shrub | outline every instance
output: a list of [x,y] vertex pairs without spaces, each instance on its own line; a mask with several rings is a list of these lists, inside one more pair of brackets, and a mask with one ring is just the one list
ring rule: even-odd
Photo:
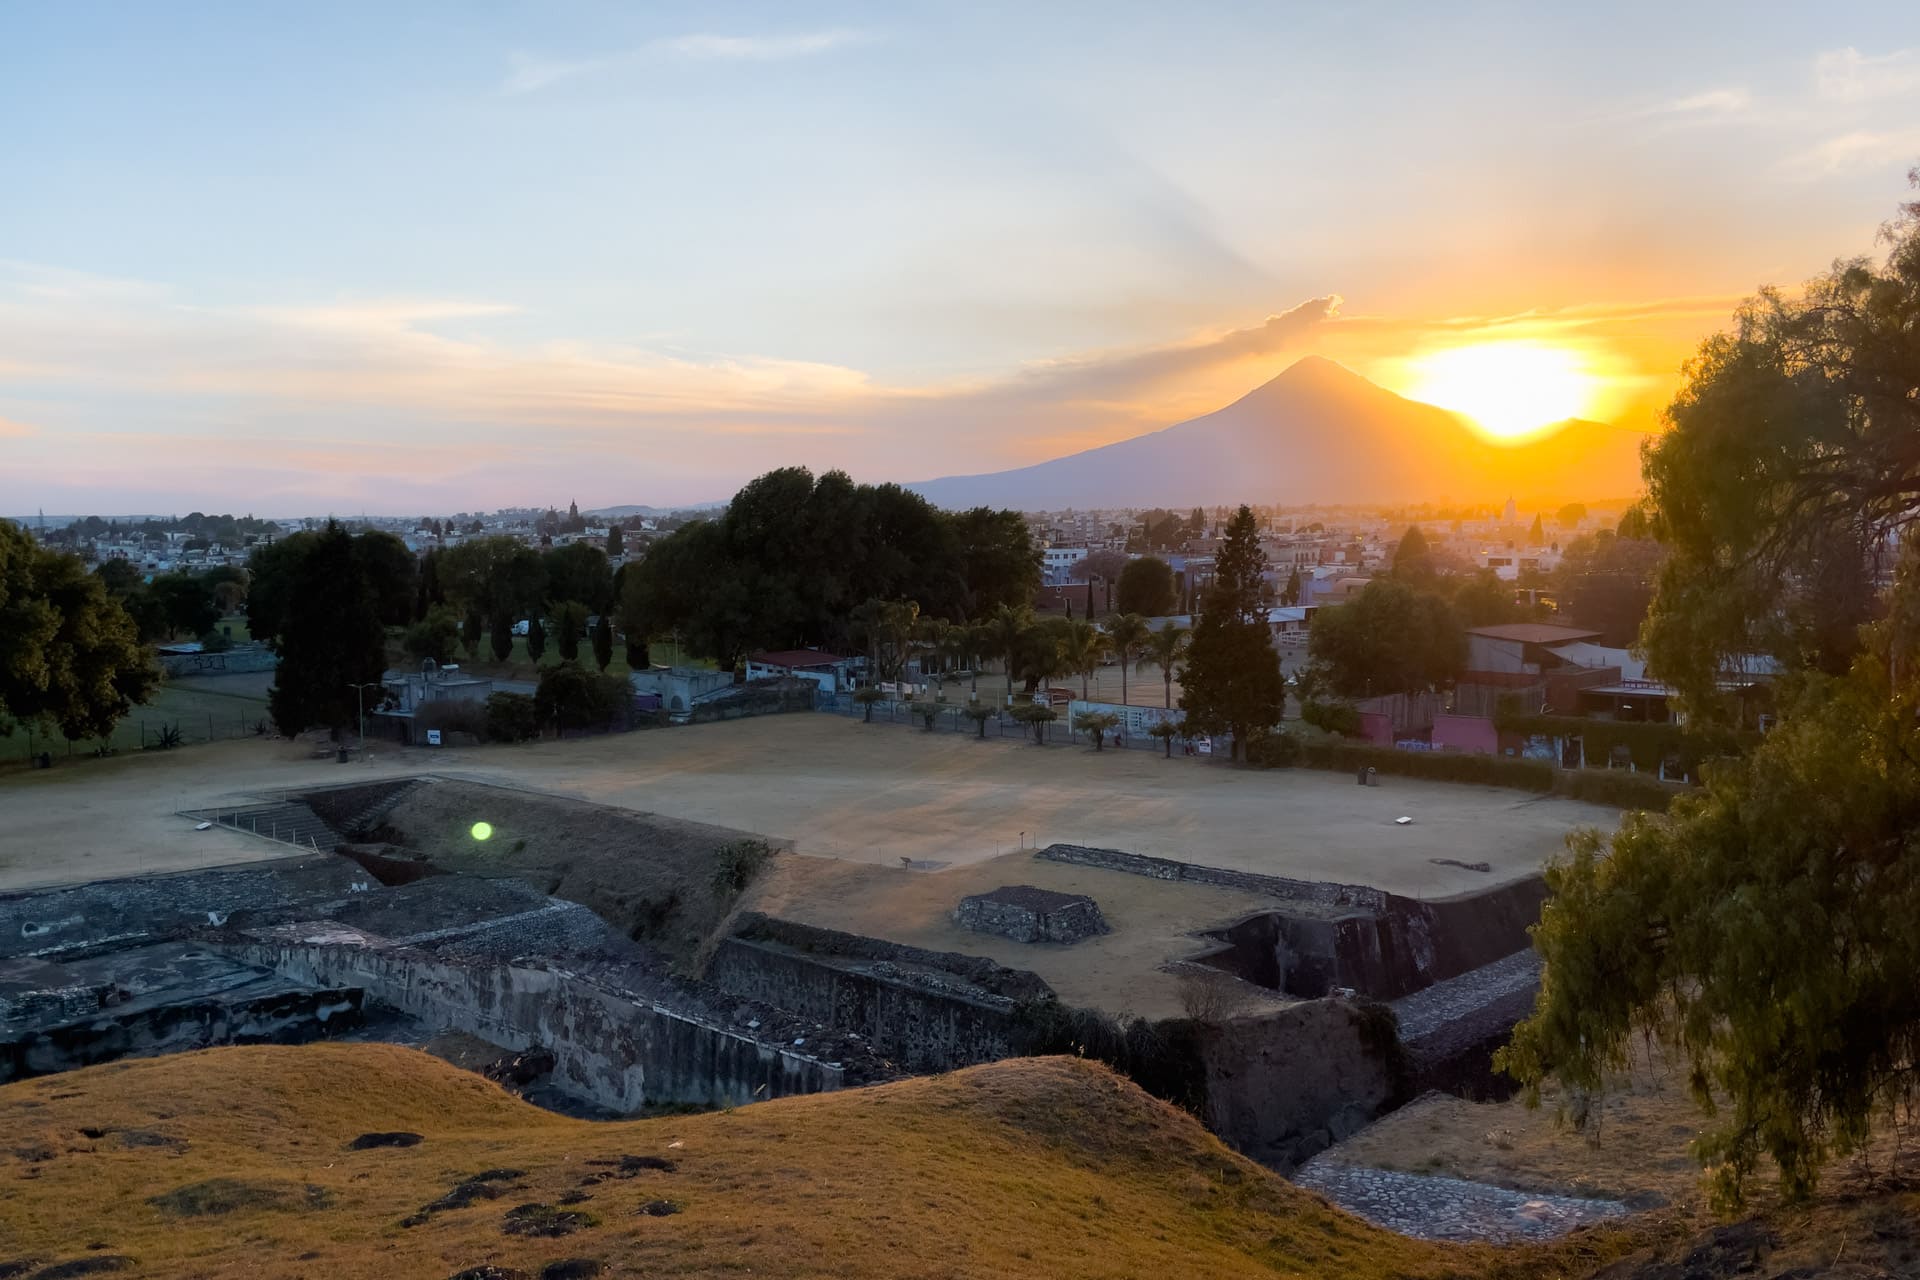
[[1283,731],[1262,734],[1246,744],[1246,759],[1250,764],[1263,768],[1281,768],[1292,767],[1300,763],[1302,755],[1301,741],[1297,736]]
[[911,704],[911,714],[923,720],[925,730],[931,731],[935,728],[937,717],[941,711],[945,709],[945,703],[941,701],[917,701]]
[[1358,737],[1361,731],[1360,712],[1349,703],[1308,700],[1302,703],[1301,717],[1303,721],[1326,732],[1346,737]]
[[1547,793],[1554,789],[1554,768],[1548,762],[1463,753],[1404,750],[1338,741],[1301,742],[1300,761],[1307,766],[1355,773],[1362,766],[1370,766],[1383,774],[1515,788]]
[[211,654],[225,652],[232,648],[232,642],[228,633],[220,629],[210,629],[198,637],[202,652]]
[[1616,770],[1582,769],[1558,772],[1554,780],[1554,791],[1571,798],[1594,803],[1613,805],[1626,809],[1641,809],[1664,813],[1674,796],[1685,790],[1684,785],[1664,783],[1649,774]]
[[1518,714],[1512,704],[1504,701],[1496,706],[1494,721],[1498,729],[1531,737],[1581,738],[1588,762],[1609,762],[1618,751],[1642,771],[1656,772],[1663,762],[1675,762],[1687,775],[1698,777],[1701,763],[1717,758],[1743,754],[1758,742],[1758,734],[1720,730],[1701,730],[1670,723],[1601,720],[1572,716]]
[[494,692],[485,701],[485,734],[489,740],[499,742],[521,742],[537,738],[539,731],[539,718],[535,698],[528,695],[509,692]]
[[732,842],[716,850],[713,886],[715,893],[723,897],[731,897],[747,888],[773,856],[773,849],[763,840],[747,839]]
[[453,732],[471,734],[476,741],[485,738],[488,732],[488,710],[481,702],[453,699],[442,699],[424,703],[416,711],[413,718],[416,729],[420,731],[437,729],[444,733]]
[[628,681],[601,673],[588,671],[570,660],[543,672],[535,694],[536,716],[541,723],[552,722],[561,730],[608,729],[622,715],[631,699]]

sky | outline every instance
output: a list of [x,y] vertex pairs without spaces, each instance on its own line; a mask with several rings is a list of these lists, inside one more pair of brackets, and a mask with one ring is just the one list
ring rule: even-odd
[[1579,371],[1571,412],[1651,430],[1689,352],[1761,284],[1795,285],[1839,257],[1870,253],[1920,161],[1920,7],[1889,4],[662,4],[610,3],[49,4],[0,0],[0,512],[430,513],[524,505],[672,504],[719,500],[757,472],[790,462],[900,482],[1021,465],[1164,426],[1232,401],[1307,353],[1329,356],[1403,394],[1471,396],[1507,365],[1449,358],[1456,348],[1517,343]]

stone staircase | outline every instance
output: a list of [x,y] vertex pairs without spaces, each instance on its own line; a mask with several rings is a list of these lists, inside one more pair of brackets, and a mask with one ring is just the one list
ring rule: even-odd
[[288,801],[230,809],[203,811],[186,815],[251,834],[323,853],[332,853],[341,837],[304,802]]
[[409,778],[395,781],[387,786],[382,793],[374,796],[348,819],[341,823],[341,829],[348,834],[363,832],[374,828],[396,805],[424,783],[423,779]]

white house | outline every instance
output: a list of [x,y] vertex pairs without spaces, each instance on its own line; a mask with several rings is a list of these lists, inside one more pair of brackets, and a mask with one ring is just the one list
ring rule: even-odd
[[1062,585],[1073,580],[1071,572],[1086,559],[1089,553],[1085,545],[1078,546],[1046,547],[1042,552],[1043,584],[1053,586]]
[[746,661],[746,676],[749,681],[763,678],[788,677],[808,679],[819,685],[823,692],[833,694],[852,690],[852,669],[854,659],[816,650],[789,650],[750,654]]

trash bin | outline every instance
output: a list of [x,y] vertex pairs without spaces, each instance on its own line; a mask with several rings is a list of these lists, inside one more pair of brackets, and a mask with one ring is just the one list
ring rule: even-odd
[[1368,785],[1368,776],[1371,771],[1370,766],[1362,765],[1358,768],[1357,775],[1357,785],[1364,786]]
[[38,767],[42,769],[50,769],[52,762],[51,754],[47,752],[42,752],[38,757],[36,762]]
[[337,757],[338,762],[343,764],[350,762],[351,754],[349,747],[341,746],[338,750]]

